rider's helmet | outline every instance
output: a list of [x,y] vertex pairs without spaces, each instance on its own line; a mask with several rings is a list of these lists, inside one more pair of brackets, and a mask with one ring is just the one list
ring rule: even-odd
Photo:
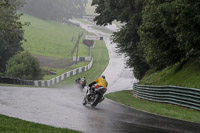
[[86,80],[84,76],[82,79],[81,77],[81,81],[85,81]]
[[105,79],[105,76],[104,75],[100,76],[104,79]]

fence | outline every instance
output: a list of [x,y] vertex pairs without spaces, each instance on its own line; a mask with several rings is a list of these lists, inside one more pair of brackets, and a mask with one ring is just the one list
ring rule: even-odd
[[24,80],[16,78],[4,77],[0,77],[0,83],[13,84],[26,85],[34,85],[34,84],[33,80]]
[[47,81],[35,80],[25,80],[14,78],[4,77],[0,77],[0,83],[16,84],[25,85],[31,85],[39,87],[46,87],[51,86],[55,84],[60,82],[61,81],[77,74],[83,72],[87,71],[92,67],[93,63],[93,59],[92,59],[89,64],[83,67],[78,68],[65,73],[61,75],[56,77],[57,78],[52,78],[52,79]]
[[191,88],[172,86],[160,86],[142,85],[134,84],[133,87],[133,92],[137,97],[152,101],[166,103],[173,104],[181,106],[198,110],[200,110],[200,89]]

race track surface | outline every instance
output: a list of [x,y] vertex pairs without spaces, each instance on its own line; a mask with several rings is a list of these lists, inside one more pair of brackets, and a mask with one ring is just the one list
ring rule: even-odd
[[84,92],[80,91],[80,89],[76,87],[62,88],[58,89],[54,88],[38,88],[0,87],[0,113],[5,115],[19,118],[25,120],[54,126],[58,127],[67,128],[73,129],[81,131],[85,133],[188,133],[198,133],[200,130],[200,125],[192,123],[176,120],[166,118],[138,111],[130,108],[111,101],[106,99],[95,108],[88,106],[90,105],[84,106],[82,104],[82,100],[84,96]]

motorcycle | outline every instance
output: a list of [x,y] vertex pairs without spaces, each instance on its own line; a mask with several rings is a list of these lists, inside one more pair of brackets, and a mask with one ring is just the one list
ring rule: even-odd
[[85,98],[84,96],[83,102],[82,104],[84,105],[89,104],[93,107],[98,106],[96,105],[104,100],[104,99],[103,95],[105,91],[103,90],[106,88],[101,87],[97,87],[97,85],[92,85],[91,87],[87,86],[85,87],[86,91]]
[[83,90],[86,85],[86,80],[84,76],[83,78],[79,78],[75,80],[75,84],[81,89],[82,92]]
[[82,91],[86,85],[86,79],[85,78],[81,78],[81,80],[79,82],[79,87]]

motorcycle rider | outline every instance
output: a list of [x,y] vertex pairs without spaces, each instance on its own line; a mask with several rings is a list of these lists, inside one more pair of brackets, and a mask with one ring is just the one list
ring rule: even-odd
[[88,85],[91,89],[91,86],[94,84],[96,84],[95,88],[104,87],[99,91],[101,91],[102,97],[101,101],[100,101],[101,103],[104,99],[103,95],[107,90],[108,82],[106,80],[104,75],[102,75],[102,76],[98,78],[93,82]]
[[86,78],[84,77],[80,79],[79,84],[79,86],[82,90],[86,85]]

